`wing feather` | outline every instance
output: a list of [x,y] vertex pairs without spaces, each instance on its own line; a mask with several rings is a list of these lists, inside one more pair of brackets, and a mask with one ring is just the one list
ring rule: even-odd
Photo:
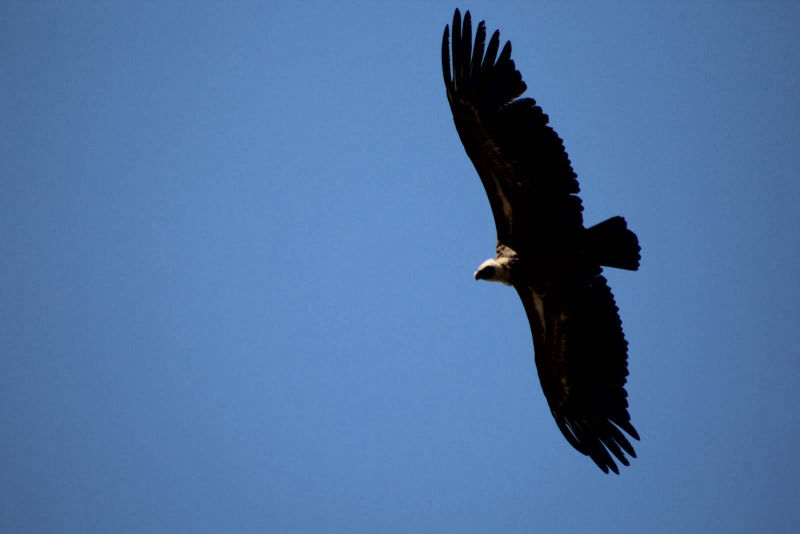
[[496,60],[497,52],[499,48],[499,30],[495,30],[491,38],[485,54],[483,63],[481,69],[482,74],[488,77],[491,70],[493,70]]
[[483,62],[483,58],[485,43],[486,31],[484,22],[480,22],[476,31],[475,40],[470,68],[470,74],[471,80],[476,81],[481,75],[481,67]]

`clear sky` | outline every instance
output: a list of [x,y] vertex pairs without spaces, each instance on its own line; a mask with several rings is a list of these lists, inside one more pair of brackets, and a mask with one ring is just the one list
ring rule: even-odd
[[0,15],[0,532],[539,533],[799,532],[800,526],[800,310],[800,214],[800,6],[791,2],[475,2],[459,5],[513,42],[513,56],[530,89],[563,139],[580,180],[587,224],[621,213],[641,238],[641,272],[607,271],[629,343],[630,414],[641,436],[635,461],[618,476],[604,474],[565,442],[550,416],[536,376],[528,321],[513,289],[472,280],[474,268],[494,253],[494,228],[488,202],[452,124],[441,75],[440,38],[456,4],[431,2],[59,3],[6,1]]

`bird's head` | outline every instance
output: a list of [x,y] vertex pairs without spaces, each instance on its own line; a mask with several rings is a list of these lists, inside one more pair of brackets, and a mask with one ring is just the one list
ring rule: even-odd
[[510,282],[510,270],[507,263],[502,263],[496,259],[492,258],[483,262],[474,274],[475,280],[483,280],[503,283],[509,286]]

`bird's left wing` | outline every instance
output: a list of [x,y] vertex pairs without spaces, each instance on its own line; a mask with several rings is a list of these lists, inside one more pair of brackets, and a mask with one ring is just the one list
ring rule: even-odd
[[624,465],[629,465],[625,453],[635,458],[635,452],[622,430],[638,441],[638,434],[630,422],[625,386],[627,374],[627,342],[624,337],[617,307],[604,277],[597,275],[584,284],[540,294],[529,287],[516,285],[529,320],[533,336],[536,367],[545,396],[558,427],[571,445],[590,458],[606,473],[610,469],[618,474],[614,458]]
[[578,196],[579,186],[561,139],[548,124],[548,118],[531,98],[518,98],[527,88],[511,57],[511,46],[508,41],[500,51],[499,31],[495,31],[487,45],[485,24],[482,20],[478,25],[473,44],[470,12],[466,12],[462,21],[460,12],[455,10],[452,29],[452,71],[451,66],[449,27],[445,27],[442,44],[442,66],[447,95],[457,131],[467,153],[478,173],[488,196],[496,224],[498,241],[520,252],[534,242],[560,238],[565,233],[582,230],[581,202]]

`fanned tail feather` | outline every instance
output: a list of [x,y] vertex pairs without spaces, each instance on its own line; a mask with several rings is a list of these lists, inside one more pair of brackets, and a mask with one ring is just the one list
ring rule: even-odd
[[637,237],[627,226],[625,219],[620,216],[616,216],[595,225],[588,229],[588,245],[590,254],[600,265],[635,271],[640,267],[640,248]]

